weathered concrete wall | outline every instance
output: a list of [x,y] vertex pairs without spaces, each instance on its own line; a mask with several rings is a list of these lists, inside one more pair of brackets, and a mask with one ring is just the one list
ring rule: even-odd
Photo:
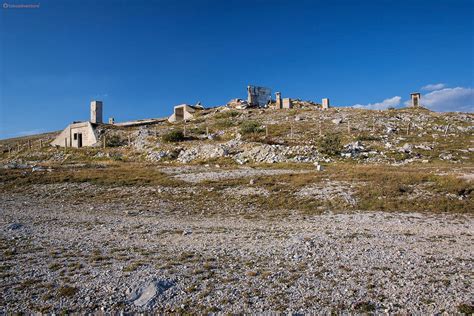
[[289,98],[283,98],[282,103],[282,107],[285,109],[291,109],[293,105],[292,104],[292,100]]
[[281,109],[282,107],[282,101],[281,94],[280,92],[276,92],[275,94],[276,98],[276,107],[277,109]]
[[411,107],[417,107],[421,106],[421,94],[419,93],[411,93]]
[[103,105],[102,101],[91,101],[91,111],[90,122],[93,123],[103,123],[103,117],[102,119],[103,111]]
[[52,146],[69,147],[76,147],[74,148],[93,146],[98,142],[98,138],[95,132],[93,125],[89,122],[82,122],[80,123],[75,123],[71,124],[64,129],[51,144]]
[[322,109],[328,109],[330,105],[329,100],[329,98],[323,98],[322,101]]
[[266,106],[271,100],[271,89],[263,87],[252,86],[248,86],[247,88],[248,94],[248,103],[253,106],[257,106],[262,107]]
[[192,119],[196,110],[196,109],[189,105],[185,104],[181,104],[174,107],[174,113],[169,117],[168,121],[170,122],[174,122],[179,121]]

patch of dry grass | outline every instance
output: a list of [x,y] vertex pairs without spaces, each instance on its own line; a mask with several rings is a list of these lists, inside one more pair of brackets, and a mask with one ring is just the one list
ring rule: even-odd
[[139,164],[131,164],[123,163],[106,167],[88,166],[73,168],[62,168],[60,167],[52,172],[42,173],[38,173],[22,170],[0,170],[0,182],[4,182],[7,186],[20,186],[32,184],[43,184],[73,182],[88,182],[93,184],[104,185],[128,186],[139,185],[158,185],[175,187],[181,185],[181,181],[171,178],[167,175],[161,172],[154,166]]

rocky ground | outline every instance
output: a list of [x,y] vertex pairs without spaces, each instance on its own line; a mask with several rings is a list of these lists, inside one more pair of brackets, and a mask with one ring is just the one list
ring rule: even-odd
[[101,144],[92,148],[66,149],[47,146],[56,133],[0,141],[0,314],[23,312],[102,312],[254,313],[263,312],[307,313],[399,313],[403,314],[474,313],[473,269],[474,191],[474,115],[469,113],[437,113],[422,109],[376,111],[336,108],[321,112],[307,102],[303,107],[290,110],[216,108],[204,111],[189,122],[172,124],[165,122],[135,127],[101,126],[100,133]]
[[[474,224],[472,214],[444,213],[333,211],[328,207],[316,214],[292,212],[281,217],[242,201],[242,205],[220,202],[230,198],[244,199],[250,195],[257,195],[268,200],[272,192],[252,177],[263,173],[267,176],[284,177],[289,170],[235,170],[220,172],[213,167],[192,167],[183,169],[166,167],[162,170],[170,177],[189,175],[180,186],[146,185],[121,186],[76,182],[32,184],[6,189],[7,183],[2,183],[3,192],[0,196],[0,234],[2,250],[0,292],[1,312],[122,311],[130,312],[149,311],[207,313],[214,312],[236,313],[241,312],[347,312],[432,313],[472,311],[474,291],[472,287]],[[339,195],[353,203],[353,194],[347,182],[324,180],[324,191],[315,182],[295,191],[296,196],[314,195],[317,200]],[[245,178],[240,184],[220,189],[214,182],[211,187],[204,184],[214,175],[211,171]],[[184,197],[211,194],[219,195],[198,212],[193,212],[193,201]]]

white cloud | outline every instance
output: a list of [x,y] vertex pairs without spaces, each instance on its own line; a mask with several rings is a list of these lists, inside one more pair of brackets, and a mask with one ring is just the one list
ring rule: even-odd
[[365,105],[359,104],[353,105],[354,108],[370,109],[375,110],[382,110],[387,109],[391,107],[395,107],[399,105],[400,105],[401,97],[399,96],[394,96],[394,97],[386,99],[381,102],[375,103],[370,103]]
[[[446,88],[428,93],[426,95],[422,95],[421,100],[421,105],[435,111],[444,112],[454,111],[469,112],[474,112],[474,89],[461,87],[454,88]],[[409,105],[411,101],[406,101],[404,105]]]
[[445,88],[446,85],[443,83],[440,83],[436,84],[429,84],[422,87],[421,89],[426,91],[430,91],[439,90]]

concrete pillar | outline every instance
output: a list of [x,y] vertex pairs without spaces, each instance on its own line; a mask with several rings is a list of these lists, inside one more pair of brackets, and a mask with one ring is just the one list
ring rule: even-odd
[[276,107],[277,109],[281,109],[282,107],[282,102],[281,93],[279,92],[277,92],[275,93],[276,97]]
[[255,104],[254,95],[252,89],[252,87],[251,86],[247,86],[247,100],[250,105],[254,105]]
[[328,109],[330,105],[329,104],[329,98],[323,98],[322,101],[322,109]]
[[420,104],[421,98],[421,94],[416,92],[417,93],[411,93],[411,107],[419,107],[422,105]]
[[90,107],[90,122],[93,123],[103,123],[102,113],[103,107],[103,102],[101,101],[92,101]]

